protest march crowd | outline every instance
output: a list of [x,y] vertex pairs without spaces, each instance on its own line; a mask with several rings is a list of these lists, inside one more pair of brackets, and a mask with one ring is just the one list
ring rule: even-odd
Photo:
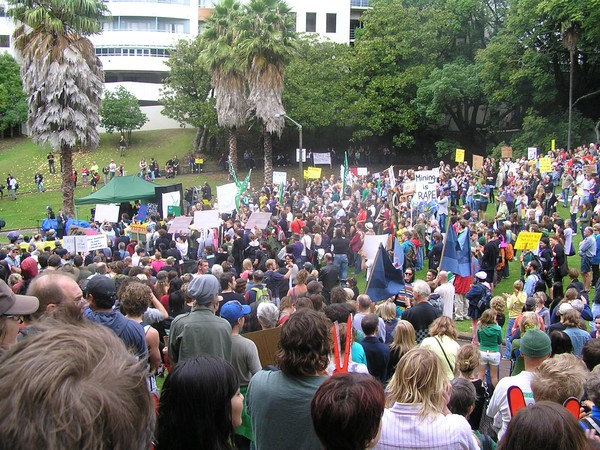
[[[232,199],[214,198],[208,184],[201,190],[205,201],[186,204],[187,216],[162,218],[156,211],[142,215],[138,205],[123,204],[117,221],[90,224],[105,240],[105,246],[79,253],[67,244],[64,216],[58,231],[35,235],[9,234],[11,244],[0,249],[0,447],[15,449],[250,449],[591,449],[600,445],[600,319],[600,183],[597,177],[600,154],[595,144],[568,151],[556,149],[540,157],[532,147],[526,157],[514,158],[508,148],[498,160],[474,156],[471,166],[461,157],[435,168],[391,168],[377,173],[350,168],[346,157],[339,174],[307,181],[304,190],[293,177],[252,190],[238,182],[236,209],[225,213],[220,206]],[[459,343],[458,321],[473,326],[467,342]],[[516,279],[508,292],[497,287],[504,279]],[[565,218],[557,210],[560,204],[569,211]],[[501,365],[511,373],[500,378]]]

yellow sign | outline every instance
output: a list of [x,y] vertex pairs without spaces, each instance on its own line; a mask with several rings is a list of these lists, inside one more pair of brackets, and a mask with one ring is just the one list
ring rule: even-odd
[[147,233],[147,224],[130,224],[129,226],[129,230],[130,232],[141,233]]
[[313,167],[308,167],[304,172],[304,177],[307,179],[320,179],[321,175],[321,168]]
[[542,233],[524,232],[520,232],[518,235],[517,240],[514,246],[514,250],[534,250],[538,248],[539,242],[542,236]]
[[457,148],[456,150],[455,161],[456,162],[460,163],[464,162],[465,155],[465,151],[466,150]]
[[557,140],[553,139],[551,141],[551,150],[554,151],[556,150],[556,141]]
[[552,165],[553,159],[551,158],[540,158],[539,161],[539,167],[540,173],[550,173],[552,170]]

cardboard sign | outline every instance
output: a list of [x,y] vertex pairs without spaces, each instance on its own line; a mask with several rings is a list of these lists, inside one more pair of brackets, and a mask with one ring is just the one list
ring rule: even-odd
[[194,221],[193,228],[197,230],[213,228],[217,228],[220,226],[220,222],[219,211],[215,210],[209,210],[205,211],[195,211],[194,216]]
[[274,171],[272,172],[273,178],[273,184],[274,186],[278,186],[280,184],[284,184],[284,186],[287,182],[287,172],[282,172]]
[[533,160],[537,159],[537,148],[535,147],[529,147],[528,150],[528,160]]
[[174,218],[169,227],[168,233],[172,234],[181,231],[187,232],[189,227],[194,217],[180,216]]
[[325,152],[327,153],[314,153],[312,154],[313,158],[313,161],[314,165],[331,165],[331,156],[329,152]]
[[63,239],[62,246],[72,254],[76,253],[76,236],[72,235],[74,236],[64,236]]
[[97,204],[95,208],[95,212],[94,221],[101,223],[103,223],[105,220],[111,223],[117,223],[119,220],[118,216],[119,210],[119,205],[111,204]]
[[439,171],[428,170],[430,171],[419,171],[415,172],[415,199],[417,203],[424,202],[434,201],[437,197],[436,193],[437,189],[437,180],[439,175]]
[[237,194],[237,187],[235,183],[230,183],[222,186],[217,186],[217,195],[218,207],[219,213],[230,213],[236,209],[235,198]]
[[460,163],[464,162],[465,155],[465,151],[466,150],[457,148],[456,150],[455,157],[455,162]]
[[513,148],[509,146],[505,146],[501,147],[501,152],[502,158],[512,158],[513,152]]
[[367,260],[373,261],[375,259],[380,244],[383,244],[384,248],[389,249],[388,243],[390,239],[390,235],[386,234],[384,235],[365,235],[364,241],[362,249],[364,256]]
[[551,141],[551,151],[555,151],[556,149],[556,141],[557,140],[553,139]]
[[272,216],[271,213],[265,212],[254,211],[249,218],[244,228],[247,229],[253,229],[255,228],[264,229],[267,227]]
[[539,242],[542,236],[542,233],[520,232],[517,237],[517,240],[514,246],[514,250],[534,250],[538,248]]
[[279,343],[282,327],[277,327],[254,332],[245,333],[244,336],[252,341],[256,344],[261,365],[263,367],[270,365],[275,365],[275,356]]
[[584,173],[587,175],[592,175],[596,173],[597,171],[596,165],[594,164],[590,164],[592,165],[588,165],[584,166]]
[[472,169],[475,170],[480,170],[483,168],[484,158],[483,156],[477,155],[473,155],[473,165]]
[[548,173],[552,172],[552,165],[553,159],[551,158],[540,158],[539,161],[539,167],[540,173]]

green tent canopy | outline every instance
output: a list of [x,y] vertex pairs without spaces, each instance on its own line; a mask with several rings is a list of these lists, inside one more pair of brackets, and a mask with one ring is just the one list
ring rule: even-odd
[[156,184],[144,180],[136,175],[115,177],[105,186],[93,193],[85,197],[75,200],[75,205],[108,204],[112,203],[117,204],[123,202],[139,200],[148,200],[156,198],[155,190]]

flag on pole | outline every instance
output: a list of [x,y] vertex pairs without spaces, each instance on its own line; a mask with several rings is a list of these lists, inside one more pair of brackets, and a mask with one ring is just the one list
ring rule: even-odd
[[470,232],[468,228],[458,237],[452,225],[450,226],[446,234],[446,241],[440,266],[440,270],[445,270],[461,277],[467,277],[472,275],[472,257],[470,243]]
[[394,266],[399,269],[403,270],[404,260],[404,252],[402,246],[397,237],[395,237],[394,240]]
[[342,191],[341,200],[343,200],[345,196],[345,195],[347,180],[349,172],[349,167],[348,163],[347,152],[345,152],[345,156],[343,168],[342,179]]
[[404,287],[404,280],[402,271],[395,268],[382,244],[380,244],[378,251],[373,264],[369,281],[366,290],[366,294],[375,302],[387,299],[396,296]]
[[284,204],[284,187],[282,181],[279,186],[279,203],[282,207]]
[[237,188],[237,192],[235,198],[236,209],[239,211],[240,207],[241,199],[243,193],[247,190],[249,183],[252,170],[251,168],[243,182],[240,182],[238,178],[235,170],[232,164],[231,159],[229,159],[229,167],[230,173],[234,181]]

